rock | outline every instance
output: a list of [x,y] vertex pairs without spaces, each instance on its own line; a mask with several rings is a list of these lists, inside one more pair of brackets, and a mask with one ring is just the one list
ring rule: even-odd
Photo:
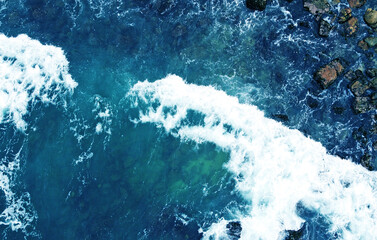
[[298,240],[303,239],[303,237],[305,233],[305,223],[300,229],[296,231],[297,230],[288,230],[286,231],[287,235],[284,240]]
[[367,154],[364,154],[362,157],[360,162],[362,166],[371,171],[373,170],[373,167],[371,161],[371,155]]
[[265,0],[246,0],[246,4],[247,8],[252,9],[250,10],[254,10],[263,11],[266,7],[267,1]]
[[338,105],[332,107],[334,113],[339,115],[343,114],[343,113],[345,110],[345,108],[341,106],[336,106]]
[[351,8],[359,8],[363,6],[366,2],[366,0],[348,0],[348,2]]
[[370,68],[366,70],[366,74],[369,78],[373,78],[377,76],[377,69],[375,68]]
[[327,0],[304,0],[304,8],[310,12],[312,14],[316,16],[319,15],[321,15],[330,11],[330,5]]
[[364,129],[363,125],[361,128],[360,126],[357,130],[353,131],[352,136],[356,141],[362,143],[362,144],[366,144],[368,140],[368,132]]
[[354,34],[355,34],[355,33],[358,29],[358,19],[355,17],[351,17],[344,25],[345,34],[346,36],[350,36]]
[[271,116],[275,119],[279,120],[283,122],[285,122],[289,121],[289,119],[287,115],[283,114],[274,114]]
[[343,72],[344,68],[340,60],[341,59],[335,59],[328,64],[322,67],[315,73],[314,77],[321,85],[323,89],[327,88],[336,80],[339,75]]
[[300,27],[310,28],[310,26],[308,22],[306,21],[299,21],[298,24]]
[[353,104],[353,108],[356,114],[363,113],[365,113],[371,110],[370,100],[372,100],[368,97],[356,97],[354,102]]
[[363,40],[368,44],[369,47],[373,47],[377,46],[377,37],[368,37]]
[[322,37],[328,37],[330,32],[332,29],[332,27],[330,23],[324,19],[321,19],[319,25],[319,29],[318,34]]
[[377,28],[377,11],[370,8],[368,8],[365,13],[364,16],[364,20],[368,26],[369,26],[374,29],[375,28]]
[[358,68],[355,72],[355,74],[357,78],[361,78],[364,77],[363,72],[359,69]]
[[374,77],[370,82],[371,87],[375,89],[377,89],[377,77]]
[[375,149],[377,152],[377,142],[376,140],[373,144],[374,151]]
[[308,96],[307,99],[307,103],[309,107],[313,109],[313,108],[317,108],[319,105],[319,104],[318,100],[317,100],[310,96]]
[[358,78],[355,73],[355,72],[351,70],[349,71],[345,74],[345,78],[346,78],[351,81],[353,81],[357,79]]
[[350,87],[350,88],[352,92],[355,96],[362,96],[366,90],[370,88],[369,84],[364,83],[360,80],[356,80],[358,81],[353,82]]
[[342,9],[340,12],[339,18],[338,21],[340,23],[344,23],[349,20],[352,16],[352,12],[351,8],[344,8],[346,9]]
[[242,229],[241,223],[238,221],[231,221],[233,222],[229,222],[226,226],[227,230],[227,234],[230,240],[236,240],[240,239],[241,235]]
[[358,42],[358,46],[363,50],[364,50],[364,51],[369,49],[368,44],[363,40],[362,40]]

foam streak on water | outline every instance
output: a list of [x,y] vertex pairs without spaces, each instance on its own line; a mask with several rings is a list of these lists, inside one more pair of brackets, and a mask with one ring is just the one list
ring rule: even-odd
[[[239,103],[238,99],[227,95],[224,91],[219,91],[210,86],[199,86],[185,83],[179,76],[171,75],[163,79],[152,83],[146,81],[137,83],[131,90],[128,96],[135,107],[140,108],[140,115],[136,122],[155,124],[183,141],[210,142],[230,152],[230,159],[225,167],[235,175],[237,189],[250,204],[248,214],[237,216],[243,227],[241,239],[284,239],[284,230],[298,230],[304,222],[303,216],[297,214],[297,205],[324,217],[329,224],[328,232],[335,233],[343,239],[374,239],[377,235],[377,175],[347,160],[327,154],[326,149],[319,143],[312,140],[296,130],[290,129],[275,121],[264,117],[263,113],[254,106]],[[220,221],[205,232],[205,239],[220,239],[224,232],[224,222]],[[199,123],[190,122],[191,111],[204,117]]]

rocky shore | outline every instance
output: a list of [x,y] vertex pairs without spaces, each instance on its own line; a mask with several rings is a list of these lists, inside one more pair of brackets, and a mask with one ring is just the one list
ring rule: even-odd
[[[328,38],[335,30],[341,36],[348,39],[349,48],[354,48],[360,54],[365,56],[364,60],[360,59],[361,63],[352,62],[347,59],[336,58],[324,64],[318,69],[313,69],[313,81],[317,82],[324,92],[329,88],[334,88],[339,87],[336,83],[341,80],[348,80],[348,89],[343,89],[350,92],[354,95],[353,102],[349,107],[353,109],[353,113],[369,120],[362,124],[357,130],[351,134],[364,153],[360,160],[361,165],[370,170],[376,170],[376,164],[372,156],[377,150],[377,61],[376,57],[377,49],[377,4],[370,0],[349,0],[345,1],[335,0],[316,0],[290,1],[286,0],[292,4],[303,4],[303,9],[313,16],[316,22],[318,38]],[[263,11],[269,3],[264,0],[246,0],[246,7],[253,10]],[[332,110],[341,115],[344,111],[334,108]],[[313,108],[317,107],[318,103],[315,106],[308,101],[309,106]],[[351,45],[356,42],[357,46]]]

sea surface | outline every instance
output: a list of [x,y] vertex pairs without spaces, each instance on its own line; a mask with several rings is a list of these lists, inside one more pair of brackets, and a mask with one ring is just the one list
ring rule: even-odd
[[[350,239],[377,239],[377,174],[359,165],[361,156],[368,150],[375,162],[377,155],[368,141],[362,147],[352,134],[371,119],[363,114],[355,115],[351,108],[353,96],[347,87],[349,81],[342,77],[329,89],[323,90],[313,79],[314,70],[340,56],[347,60],[346,70],[371,67],[375,62],[367,60],[357,47],[357,38],[344,38],[336,30],[327,38],[318,38],[315,17],[304,11],[302,1],[271,0],[264,12],[251,12],[241,0],[138,0],[0,0],[0,230],[2,239],[236,239]],[[336,12],[349,4],[343,0],[331,8]],[[360,21],[360,29],[368,28]],[[365,7],[354,12],[365,11]]]

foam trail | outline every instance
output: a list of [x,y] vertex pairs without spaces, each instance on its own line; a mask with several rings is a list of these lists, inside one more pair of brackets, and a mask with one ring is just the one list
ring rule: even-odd
[[[20,35],[17,37],[8,37],[0,33],[0,123],[5,124],[15,125],[17,130],[26,130],[27,124],[24,118],[37,102],[41,102],[45,104],[66,104],[65,96],[73,93],[73,90],[77,85],[68,72],[68,62],[62,50],[58,47],[43,45],[36,40],[31,39],[25,35]],[[16,133],[12,139],[7,139],[2,146],[1,152],[4,157],[0,158],[0,189],[4,192],[6,207],[0,214],[0,225],[5,225],[14,231],[22,231],[27,236],[33,233],[29,231],[34,229],[33,223],[37,216],[31,202],[30,194],[26,192],[21,193],[15,190],[17,188],[17,177],[19,172],[22,168],[20,163],[22,154],[22,148],[17,147],[19,139]]]
[[19,130],[24,130],[27,125],[23,118],[28,113],[28,106],[38,100],[44,103],[50,103],[54,104],[59,100],[58,96],[66,94],[68,91],[70,94],[77,85],[68,72],[68,62],[63,52],[60,48],[46,45],[42,45],[39,41],[30,39],[27,35],[20,35],[14,38],[9,38],[0,33],[0,122],[13,122]]
[[[250,209],[247,215],[238,216],[242,226],[241,239],[284,239],[286,230],[298,230],[305,220],[296,213],[298,205],[323,216],[330,224],[328,231],[336,234],[342,239],[377,239],[377,177],[375,172],[370,172],[358,165],[328,154],[321,144],[312,140],[296,130],[290,129],[273,120],[266,118],[263,113],[254,106],[239,103],[237,98],[229,96],[224,91],[219,91],[210,86],[200,86],[185,83],[179,76],[170,75],[165,78],[152,83],[146,81],[137,83],[130,91],[128,95],[134,107],[140,108],[139,118],[136,122],[155,124],[183,141],[211,142],[230,152],[230,159],[225,167],[234,174],[237,183],[236,188],[250,204]],[[220,239],[224,230],[216,235],[213,229],[226,225],[221,221],[205,232],[204,239]],[[192,111],[203,118],[199,123],[191,121]]]

